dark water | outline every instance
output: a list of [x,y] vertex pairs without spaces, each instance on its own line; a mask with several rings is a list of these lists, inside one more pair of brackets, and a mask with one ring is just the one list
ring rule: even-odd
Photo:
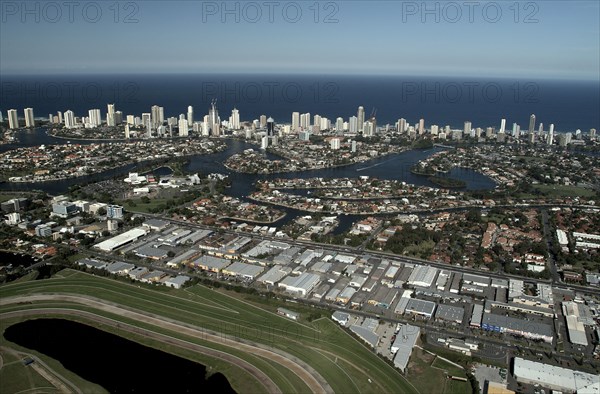
[[46,118],[49,113],[71,109],[78,116],[86,116],[89,109],[100,108],[105,118],[108,103],[115,103],[118,111],[139,116],[154,104],[165,107],[165,116],[176,116],[187,111],[188,104],[194,107],[195,119],[201,119],[208,111],[211,100],[216,99],[222,119],[227,119],[234,107],[238,108],[242,120],[258,119],[261,114],[272,116],[278,123],[290,123],[292,111],[323,115],[334,121],[339,115],[346,120],[355,114],[359,105],[364,106],[367,117],[376,108],[378,124],[393,123],[404,117],[411,125],[424,118],[427,125],[436,124],[462,128],[464,121],[471,120],[473,127],[499,127],[501,118],[506,118],[509,131],[514,121],[527,130],[530,114],[536,114],[538,124],[544,122],[546,131],[550,123],[554,123],[556,132],[570,132],[580,129],[586,132],[591,128],[600,129],[600,81],[579,81],[426,77],[380,76],[249,75],[178,74],[174,75],[129,75],[25,76],[3,75],[0,87],[0,109],[5,114],[8,109],[15,107],[23,117],[23,108],[32,107],[36,117]]
[[8,328],[3,335],[6,339],[19,345],[39,352],[59,361],[64,367],[86,380],[98,384],[112,393],[210,393],[214,392],[225,393],[235,393],[224,376],[218,373],[206,378],[206,368],[202,365],[128,340],[83,324],[61,319],[37,319],[19,323]]

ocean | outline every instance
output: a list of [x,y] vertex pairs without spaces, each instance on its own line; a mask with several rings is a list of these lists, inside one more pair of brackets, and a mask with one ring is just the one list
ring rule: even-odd
[[511,131],[513,123],[518,123],[522,130],[528,128],[530,115],[536,114],[536,131],[542,121],[545,131],[554,122],[556,132],[573,132],[580,128],[585,134],[591,128],[600,128],[600,82],[541,80],[445,78],[384,76],[244,75],[227,74],[158,75],[143,74],[139,75],[59,75],[33,76],[3,75],[0,84],[0,109],[6,119],[7,109],[16,108],[22,118],[24,108],[32,106],[36,118],[47,118],[48,114],[72,109],[76,116],[87,116],[88,109],[99,108],[105,117],[108,103],[116,103],[116,110],[140,116],[155,104],[164,107],[166,117],[187,114],[188,106],[194,106],[194,120],[201,120],[208,111],[212,100],[216,99],[221,119],[226,120],[234,107],[239,110],[241,120],[254,120],[263,115],[271,116],[279,123],[290,123],[292,112],[317,114],[329,118],[333,123],[338,116],[347,121],[350,116],[356,116],[358,106],[364,106],[366,117],[375,115],[378,125],[393,124],[400,118],[405,118],[409,124],[417,124],[422,117],[427,127],[433,124],[462,129],[465,121],[471,121],[473,127],[500,127],[501,118],[506,118],[506,129]]

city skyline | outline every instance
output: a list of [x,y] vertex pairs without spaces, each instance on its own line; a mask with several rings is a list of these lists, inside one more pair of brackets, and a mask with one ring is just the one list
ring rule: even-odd
[[[104,5],[94,10],[75,9],[71,16],[67,11],[40,6],[26,9],[14,2],[15,10],[3,4],[3,22],[0,27],[0,71],[5,74],[68,73],[167,73],[284,73],[354,75],[364,74],[530,78],[600,80],[600,29],[598,21],[599,3],[591,1],[563,2],[476,2],[472,9],[458,2],[454,9],[446,3],[433,3],[429,9],[416,2],[351,2],[292,2],[278,3],[281,9],[253,9],[237,2],[178,2],[176,7],[160,2],[128,3],[136,5],[126,9],[123,3],[117,10]],[[110,54],[95,49],[107,44],[111,46]],[[300,17],[293,18],[292,9],[298,10]],[[35,58],[43,58],[45,62],[36,62]]]

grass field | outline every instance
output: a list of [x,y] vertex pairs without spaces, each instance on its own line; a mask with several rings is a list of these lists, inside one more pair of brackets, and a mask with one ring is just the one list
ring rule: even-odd
[[31,390],[37,388],[39,389],[44,388],[44,392],[58,392],[46,379],[41,376],[32,368],[23,364],[21,358],[4,350],[0,350],[0,357],[2,360],[2,367],[0,370],[0,393],[16,393]]
[[131,201],[135,203],[135,205],[128,203],[126,200],[121,202],[125,208],[129,211],[135,211],[139,212],[150,213],[152,209],[154,209],[161,205],[166,203],[170,199],[166,198],[153,198],[147,203],[142,202],[141,199],[132,199]]
[[533,185],[532,187],[546,194],[550,197],[560,198],[561,197],[571,197],[592,198],[597,194],[592,190],[580,187],[567,185]]
[[[237,339],[263,344],[288,353],[314,368],[329,384],[334,391],[340,393],[367,392],[402,393],[429,393],[430,391],[417,390],[396,370],[383,361],[368,348],[354,339],[327,317],[310,322],[302,319],[297,322],[292,321],[244,300],[199,285],[185,290],[161,288],[147,288],[98,277],[66,269],[52,279],[10,284],[0,287],[0,298],[44,293],[61,294],[72,294],[100,298],[106,301],[196,326],[231,339]],[[284,367],[268,359],[250,354],[226,345],[184,337],[183,339],[238,356],[261,369],[285,392],[305,392],[309,389],[299,378]],[[223,373],[238,392],[246,392],[248,377],[237,373],[233,366],[215,362],[207,356],[200,361]],[[0,312],[18,309],[48,306],[57,307],[56,303],[37,303],[30,305],[8,305],[0,307]],[[85,305],[68,303],[69,308],[86,310]],[[148,340],[148,345],[161,349],[161,344]],[[180,333],[168,332],[172,337],[182,337]],[[0,327],[5,330],[7,322],[2,321]],[[155,331],[161,331],[156,327],[147,327]],[[105,312],[93,311],[100,315]],[[189,359],[193,355],[185,354]],[[119,317],[120,321],[127,320]]]
[[449,379],[448,376],[457,376],[466,378],[466,374],[464,370],[446,362],[429,353],[415,347],[409,366],[409,373],[408,371],[409,380],[423,393],[456,394],[464,394],[472,392],[469,382],[462,382]]

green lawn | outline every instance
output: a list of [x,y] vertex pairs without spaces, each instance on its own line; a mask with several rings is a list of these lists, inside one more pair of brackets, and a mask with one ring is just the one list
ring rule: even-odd
[[592,190],[576,186],[558,185],[533,185],[532,187],[538,190],[543,193],[547,193],[549,197],[553,197],[557,198],[564,197],[573,197],[592,198],[596,196],[596,193]]
[[[354,339],[327,317],[311,322],[295,322],[248,302],[202,286],[195,286],[186,290],[178,290],[162,288],[147,288],[73,271],[61,271],[54,279],[5,285],[0,287],[0,297],[42,293],[59,293],[87,295],[197,326],[209,331],[220,333],[228,338],[237,338],[265,344],[293,355],[317,370],[336,392],[345,393],[360,392],[418,393],[400,373],[382,360],[369,349]],[[204,346],[226,351],[248,361],[268,374],[283,392],[304,392],[309,390],[295,375],[273,362],[218,343],[204,342]],[[246,386],[226,366],[204,360],[206,364],[225,374],[236,390]],[[6,311],[25,306],[0,307],[0,312]],[[70,304],[69,307],[85,310],[86,306]],[[169,332],[170,336],[182,336],[176,333]],[[152,331],[160,331],[153,327]]]
[[139,199],[132,199],[131,201],[135,203],[135,205],[128,203],[125,201],[121,201],[124,207],[128,211],[135,212],[139,212],[150,213],[151,210],[154,209],[170,200],[171,199],[165,198],[151,198],[148,203],[144,203]]
[[25,366],[21,361],[17,361],[3,366],[0,372],[0,392],[7,394],[16,393],[33,389],[44,389],[44,392],[58,392],[58,390],[49,382],[41,376],[30,366]]
[[[25,357],[13,353],[3,349],[0,354],[3,360],[3,366],[0,370],[0,393],[7,394],[24,392],[55,393],[60,392],[53,385],[36,371],[31,365],[25,366],[21,360]],[[72,382],[85,393],[101,393],[106,392],[100,386],[90,383],[63,369],[61,364],[56,361],[35,352],[11,344],[10,349],[35,355],[44,361],[53,371],[58,372],[64,377]],[[6,346],[4,338],[0,336],[0,341],[2,341],[2,346]]]

